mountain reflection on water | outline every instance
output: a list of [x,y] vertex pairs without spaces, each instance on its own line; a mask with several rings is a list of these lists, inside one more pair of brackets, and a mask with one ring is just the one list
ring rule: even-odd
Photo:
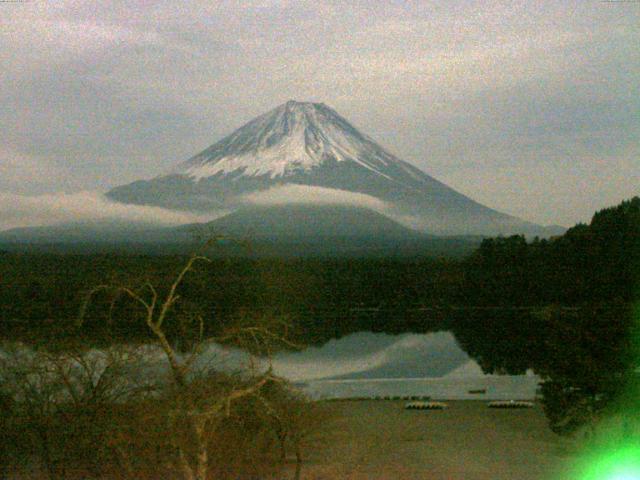
[[[577,402],[585,402],[598,409],[620,396],[628,385],[640,381],[636,373],[637,359],[633,339],[640,335],[631,306],[624,301],[590,303],[572,307],[557,305],[522,307],[506,306],[432,309],[396,314],[393,321],[385,321],[388,312],[374,312],[348,322],[337,321],[327,329],[314,332],[319,344],[328,341],[327,335],[357,345],[359,337],[369,351],[369,355],[354,355],[350,362],[346,362],[337,346],[328,344],[329,362],[319,362],[323,367],[338,366],[345,371],[323,376],[318,374],[320,367],[315,367],[306,388],[315,395],[337,396],[405,395],[407,384],[412,383],[411,392],[429,390],[425,395],[453,398],[480,398],[466,396],[469,390],[487,389],[485,396],[530,398],[535,395],[535,385],[539,380],[531,372],[543,379],[540,390],[546,409],[563,428],[568,409]],[[381,336],[375,341],[352,335],[359,330],[373,330],[395,335]],[[488,382],[522,382],[521,387],[504,387],[499,395]],[[456,382],[448,379],[455,368],[459,368]],[[417,380],[390,381],[398,378],[421,378]],[[376,342],[389,341],[389,345],[376,347]],[[387,380],[373,382],[374,378]],[[306,355],[314,355],[312,349]]]
[[300,352],[281,353],[274,358],[273,367],[276,372],[301,386],[307,393],[316,398],[331,398],[421,396],[443,399],[530,399],[535,396],[539,378],[530,372],[523,375],[485,375],[479,365],[462,350],[451,332],[392,335],[381,333],[359,332],[328,342],[320,347],[312,347]]

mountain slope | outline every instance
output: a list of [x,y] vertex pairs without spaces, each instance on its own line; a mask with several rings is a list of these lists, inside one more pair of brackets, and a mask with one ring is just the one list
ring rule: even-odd
[[370,238],[382,241],[417,239],[423,239],[424,235],[409,229],[380,214],[365,208],[343,206],[284,205],[280,206],[242,208],[235,212],[206,224],[211,231],[233,237],[241,237],[323,241],[329,238],[340,238],[357,240]]
[[244,207],[230,214],[208,223],[183,225],[178,227],[162,227],[112,222],[91,222],[62,224],[53,226],[18,228],[0,232],[0,251],[74,253],[126,252],[152,254],[184,254],[200,248],[207,239],[221,234],[233,240],[221,243],[210,255],[295,258],[300,257],[348,257],[352,258],[437,256],[458,257],[469,255],[481,243],[477,237],[461,238],[433,237],[409,229],[380,214],[365,208],[333,205],[283,205],[267,207]]
[[[115,188],[107,194],[111,199],[127,203],[157,205],[169,208],[201,211],[239,208],[245,204],[245,195],[291,184],[321,187],[369,195],[387,203],[389,207],[384,213],[422,231],[439,234],[463,234],[536,233],[540,227],[486,207],[457,192],[413,166],[395,157],[359,131],[332,109],[323,104],[294,102],[290,101],[253,120],[182,164],[169,174]],[[293,204],[305,198],[291,198]]]

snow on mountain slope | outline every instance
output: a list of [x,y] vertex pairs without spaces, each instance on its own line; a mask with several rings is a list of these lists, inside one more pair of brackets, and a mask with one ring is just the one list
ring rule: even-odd
[[369,138],[361,134],[333,110],[323,104],[305,103],[290,101],[253,120],[222,140],[186,162],[178,171],[198,180],[221,173],[226,174],[241,171],[243,175],[254,176],[267,175],[271,178],[284,177],[319,166],[329,158],[337,162],[351,161],[384,177],[391,178],[382,171],[391,162],[403,163],[379,147]]

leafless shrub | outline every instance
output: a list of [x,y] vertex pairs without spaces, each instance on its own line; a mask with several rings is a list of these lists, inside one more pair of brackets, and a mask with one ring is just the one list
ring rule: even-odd
[[14,453],[13,462],[40,463],[50,479],[69,478],[83,474],[102,475],[106,466],[113,463],[113,450],[110,446],[115,427],[111,414],[113,405],[126,403],[141,392],[139,387],[125,380],[134,352],[113,348],[102,352],[76,350],[59,353],[36,351],[16,345],[4,347],[0,362],[0,376],[2,380],[2,394],[12,406],[5,422],[9,424],[5,431],[13,437]]

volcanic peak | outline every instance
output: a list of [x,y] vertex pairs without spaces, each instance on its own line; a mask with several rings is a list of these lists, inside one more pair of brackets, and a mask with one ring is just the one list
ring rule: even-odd
[[197,180],[218,175],[268,176],[272,178],[289,176],[315,168],[328,161],[341,162],[350,161],[384,176],[383,169],[390,162],[399,161],[378,146],[332,109],[321,103],[301,102],[290,100],[246,124],[231,134],[181,165],[177,171]]

